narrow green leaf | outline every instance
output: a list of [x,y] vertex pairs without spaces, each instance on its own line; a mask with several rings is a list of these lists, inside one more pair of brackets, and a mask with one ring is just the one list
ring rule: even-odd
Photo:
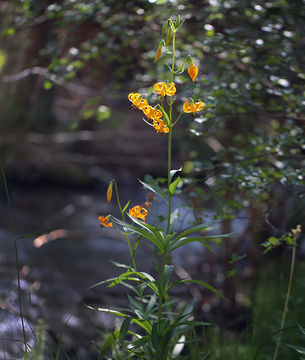
[[164,287],[167,287],[167,285],[169,281],[173,271],[174,267],[173,265],[165,265],[164,272]]
[[305,355],[305,347],[291,345],[287,344],[287,346],[291,348],[300,354]]
[[132,221],[149,232],[153,235],[154,235],[156,239],[160,244],[161,248],[163,243],[163,238],[159,230],[156,226],[150,225],[142,221],[127,214]]
[[192,300],[192,302],[188,305],[186,307],[181,313],[179,316],[179,319],[182,319],[191,313],[192,313],[193,309],[194,309],[195,301],[196,300]]
[[[159,238],[156,237],[155,234],[150,231],[143,230],[143,228],[139,228],[111,216],[111,220],[117,224],[120,225],[125,228],[130,230],[134,233],[136,233],[149,240],[161,250],[162,246],[163,246],[160,242]],[[136,219],[132,218],[134,222],[138,223],[138,221]]]
[[146,308],[146,309],[145,313],[147,317],[149,316],[154,306],[155,306],[157,297],[156,294],[153,294],[150,299]]
[[131,271],[135,271],[133,268],[125,264],[119,263],[115,261],[111,260],[109,261],[116,266],[121,268],[130,269]]
[[141,327],[149,334],[151,333],[152,326],[151,325],[148,321],[139,320],[134,318],[132,318],[132,322],[133,322],[140,326]]
[[[146,332],[150,334],[151,332],[151,325],[148,321],[144,321],[133,318],[131,318],[131,321],[143,328]],[[129,316],[125,314],[116,310],[109,309],[105,308],[97,308],[95,309],[87,305],[88,308],[93,309],[98,311],[107,313],[122,317],[127,317]]]
[[150,337],[146,336],[144,336],[138,340],[135,341],[131,343],[127,346],[128,349],[133,351],[134,350],[140,347],[141,346],[146,344],[149,343]]
[[204,282],[199,280],[189,279],[181,279],[176,281],[169,286],[168,290],[172,289],[175,286],[184,283],[193,283],[198,284],[203,286],[214,293],[221,297],[222,299],[226,300],[226,298],[217,290],[212,286]]
[[126,210],[129,205],[130,201],[131,200],[129,200],[124,207],[122,211],[124,214]]
[[214,250],[208,244],[202,240],[202,237],[189,237],[191,238],[186,237],[184,238],[182,238],[177,241],[174,241],[170,246],[170,251],[173,251],[178,248],[186,244],[195,242],[199,242],[214,254],[215,254]]
[[144,320],[145,316],[144,316],[143,312],[137,309],[135,309],[134,312],[137,316],[139,320]]
[[204,230],[212,226],[209,224],[201,224],[196,226],[195,226],[185,230],[179,234],[177,236],[175,240],[176,241],[188,235],[197,231]]
[[136,309],[140,310],[142,309],[142,305],[141,303],[137,301],[132,297],[128,294],[127,293],[128,299],[133,308]]
[[180,176],[178,176],[176,180],[170,184],[169,190],[171,195],[173,195],[176,189],[176,188],[180,181]]
[[165,110],[164,110],[162,106],[159,106],[159,108],[161,111],[164,117],[166,124],[169,125],[170,123],[168,115]]
[[98,311],[107,313],[122,317],[126,317],[129,316],[119,311],[107,308],[97,308]]
[[152,325],[151,338],[152,344],[155,350],[158,351],[159,347],[158,340],[158,322],[154,322],[153,327]]
[[298,323],[299,324],[297,324],[301,332],[305,335],[305,328],[303,327]]
[[156,185],[152,184],[148,184],[144,182],[139,179],[138,179],[141,184],[148,189],[153,192],[160,196],[161,198],[167,202],[168,202],[168,201],[165,195],[162,191],[160,187]]
[[98,360],[102,360],[106,358],[105,357],[108,351],[112,346],[115,341],[118,337],[119,333],[119,330],[117,330],[109,335],[103,345],[101,349],[100,350]]
[[206,322],[200,321],[182,321],[181,323],[180,321],[178,326],[186,325],[191,326],[208,326],[211,324]]

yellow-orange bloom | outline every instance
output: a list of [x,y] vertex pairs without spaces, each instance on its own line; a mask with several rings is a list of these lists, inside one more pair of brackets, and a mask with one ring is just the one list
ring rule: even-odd
[[102,215],[103,216],[99,216],[100,225],[102,226],[109,227],[113,227],[113,225],[110,221],[109,223],[108,217],[106,217]]
[[131,93],[128,95],[128,99],[132,102],[134,108],[142,109],[142,108],[147,105],[147,100],[143,98],[143,96],[139,93]]
[[156,109],[153,107],[149,105],[147,105],[143,107],[142,110],[145,115],[146,116],[150,119],[154,120],[159,119],[162,117],[162,112],[160,110]]
[[113,184],[114,183],[110,182],[107,190],[107,201],[110,202],[112,197],[112,194]]
[[184,103],[183,107],[183,111],[187,113],[195,113],[201,111],[205,106],[205,105],[202,101],[198,100],[198,102],[191,101],[191,104],[189,99]]
[[138,218],[144,221],[145,223],[145,218],[148,212],[147,211],[145,208],[138,205],[130,209],[129,210],[129,215],[135,218]]
[[154,119],[153,126],[156,131],[156,133],[167,133],[169,132],[169,128],[166,125],[163,120],[159,119],[156,119],[155,121]]
[[162,96],[165,96],[166,95],[166,91],[167,87],[166,83],[162,82],[157,82],[159,83],[154,84],[154,88],[155,92]]
[[171,96],[173,96],[176,92],[176,88],[174,84],[175,83],[170,83],[168,87],[167,85],[166,95]]
[[188,73],[189,75],[192,80],[193,81],[194,81],[198,73],[198,68],[194,63],[192,59],[188,69]]
[[163,82],[159,82],[159,83],[154,84],[154,88],[155,92],[162,96],[173,96],[176,92],[176,88],[173,82],[168,85],[167,84]]

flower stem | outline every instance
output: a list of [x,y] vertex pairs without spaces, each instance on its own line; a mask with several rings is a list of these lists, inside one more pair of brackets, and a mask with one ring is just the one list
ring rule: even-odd
[[273,359],[274,360],[276,360],[281,340],[282,332],[282,331],[284,327],[286,317],[288,309],[288,304],[291,290],[295,263],[296,246],[293,246],[292,253],[292,257],[291,262],[289,279],[284,308],[278,337],[274,354]]
[[170,191],[170,187],[171,181],[170,177],[171,165],[171,151],[172,133],[172,126],[169,127],[168,140],[168,215],[167,232],[166,230],[167,235],[168,235],[170,231],[170,227],[171,209],[171,199],[172,197]]
[[[168,212],[167,235],[168,235],[170,231],[171,206],[171,198],[172,196],[170,192],[170,186],[171,180],[170,176],[171,166],[171,157],[172,137],[172,131],[173,127],[172,122],[172,110],[173,104],[171,100],[170,104],[169,119],[169,123],[168,144],[168,194]],[[173,32],[172,44],[173,48],[172,55],[173,53],[172,60],[172,67],[170,79],[172,84],[174,76],[175,56],[175,32]]]

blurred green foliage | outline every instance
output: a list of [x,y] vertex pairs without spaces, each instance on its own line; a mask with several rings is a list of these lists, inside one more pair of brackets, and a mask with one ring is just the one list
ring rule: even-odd
[[[67,0],[59,1],[12,0],[3,1],[0,30],[2,40],[1,57],[7,60],[3,65],[2,76],[36,66],[45,68],[43,84],[27,84],[20,93],[10,85],[9,100],[7,102],[7,88],[0,88],[3,105],[1,116],[9,120],[6,128],[15,129],[22,125],[23,131],[32,130],[54,131],[67,127],[53,116],[52,104],[61,87],[68,83],[79,84],[91,89],[78,100],[79,106],[71,112],[72,129],[79,120],[94,119],[101,121],[110,117],[110,109],[120,104],[130,90],[137,88],[149,94],[152,83],[167,73],[166,58],[162,55],[156,66],[152,65],[158,45],[158,39],[165,19],[170,16],[175,17],[179,14],[186,20],[182,28],[178,64],[182,65],[187,54],[191,55],[200,69],[196,81],[200,83],[195,96],[207,103],[205,114],[188,122],[182,122],[177,155],[184,163],[184,183],[190,185],[189,194],[197,199],[205,197],[205,203],[197,204],[201,209],[213,203],[218,218],[232,219],[237,211],[254,203],[266,203],[268,209],[273,207],[272,198],[277,187],[297,197],[304,195],[305,138],[304,133],[305,119],[304,115],[305,100],[304,85],[305,77],[304,58],[305,8],[302,0],[292,1],[279,0],[261,1],[212,0],[206,1],[157,0],[101,1]],[[178,92],[184,101],[195,90],[186,73],[177,84]],[[40,89],[45,90],[35,97],[41,109],[29,98]],[[22,62],[16,61],[24,53]],[[46,108],[51,110],[45,115]]]

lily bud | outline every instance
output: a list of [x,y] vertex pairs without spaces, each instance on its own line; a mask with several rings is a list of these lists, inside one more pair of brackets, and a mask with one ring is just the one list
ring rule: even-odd
[[112,180],[109,184],[107,191],[107,201],[110,202],[112,197],[113,187],[113,185]]
[[194,63],[192,58],[190,58],[190,62],[188,70],[188,73],[192,81],[194,81],[198,73],[198,68]]
[[162,52],[162,44],[160,44],[156,53],[155,59],[154,62],[155,63],[160,59]]

